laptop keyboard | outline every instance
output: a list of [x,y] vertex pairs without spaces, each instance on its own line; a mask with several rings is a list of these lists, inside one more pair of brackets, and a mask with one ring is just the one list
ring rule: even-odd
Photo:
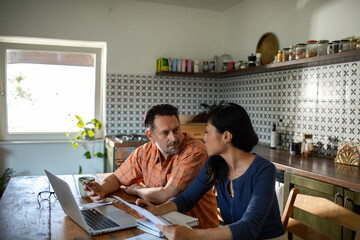
[[86,210],[82,210],[81,212],[86,222],[89,226],[95,230],[100,230],[109,228],[118,227],[119,225],[107,217],[100,213],[94,209],[88,209]]

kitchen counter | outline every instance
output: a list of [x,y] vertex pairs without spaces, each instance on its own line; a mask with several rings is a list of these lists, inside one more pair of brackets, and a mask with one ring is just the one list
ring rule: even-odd
[[315,156],[308,158],[301,157],[301,155],[292,155],[287,151],[271,149],[269,146],[259,144],[253,148],[253,152],[269,160],[275,164],[276,168],[294,174],[329,183],[353,190],[360,191],[360,167],[334,163],[334,160],[330,158]]

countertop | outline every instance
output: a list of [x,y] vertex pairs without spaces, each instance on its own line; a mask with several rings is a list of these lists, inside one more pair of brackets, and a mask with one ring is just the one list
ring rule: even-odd
[[300,155],[292,155],[287,151],[272,149],[268,146],[259,144],[254,147],[253,152],[269,160],[275,164],[276,168],[291,173],[306,177],[325,182],[358,191],[360,191],[360,167],[356,166],[352,166],[334,163],[334,160],[326,157],[316,156],[305,158]]

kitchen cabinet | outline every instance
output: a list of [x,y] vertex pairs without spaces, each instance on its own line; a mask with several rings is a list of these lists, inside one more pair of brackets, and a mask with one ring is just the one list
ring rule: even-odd
[[[329,183],[316,180],[295,174],[285,172],[284,177],[284,206],[287,199],[291,188],[298,188],[301,193],[314,196],[322,197],[335,202],[340,205],[345,207],[352,211],[360,214],[360,192],[352,190]],[[355,234],[351,231],[331,222],[295,208],[294,214],[294,218],[299,220],[337,239],[341,239],[345,240],[350,239],[354,239]],[[293,239],[298,239],[295,235]]]
[[143,138],[140,140],[121,140],[116,137],[118,136],[107,136],[105,139],[105,153],[104,172],[114,172],[130,155],[136,148],[142,145],[148,141],[148,139]]
[[184,124],[180,124],[180,127],[182,132],[186,132],[190,134],[192,136],[197,139],[201,139],[202,140],[204,136],[205,132],[205,127],[206,123],[188,123]]
[[223,72],[218,73],[218,72],[193,73],[181,72],[157,72],[156,75],[159,76],[185,77],[208,78],[220,78],[233,77],[254,74],[269,72],[277,71],[281,71],[301,68],[310,67],[320,66],[324,65],[340,63],[356,61],[360,61],[360,50],[353,50],[344,52],[332,54],[301,59],[263,65],[256,67],[248,67],[248,68]]

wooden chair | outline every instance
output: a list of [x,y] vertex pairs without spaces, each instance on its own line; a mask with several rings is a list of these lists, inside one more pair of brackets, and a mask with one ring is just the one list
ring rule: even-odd
[[356,232],[354,240],[360,240],[360,215],[357,214],[327,199],[319,197],[310,196],[310,195],[299,194],[299,189],[293,188],[290,193],[282,216],[282,223],[286,231],[305,239],[329,240],[333,238],[319,231],[308,226],[293,218],[294,208],[298,208],[333,222],[349,229]]

